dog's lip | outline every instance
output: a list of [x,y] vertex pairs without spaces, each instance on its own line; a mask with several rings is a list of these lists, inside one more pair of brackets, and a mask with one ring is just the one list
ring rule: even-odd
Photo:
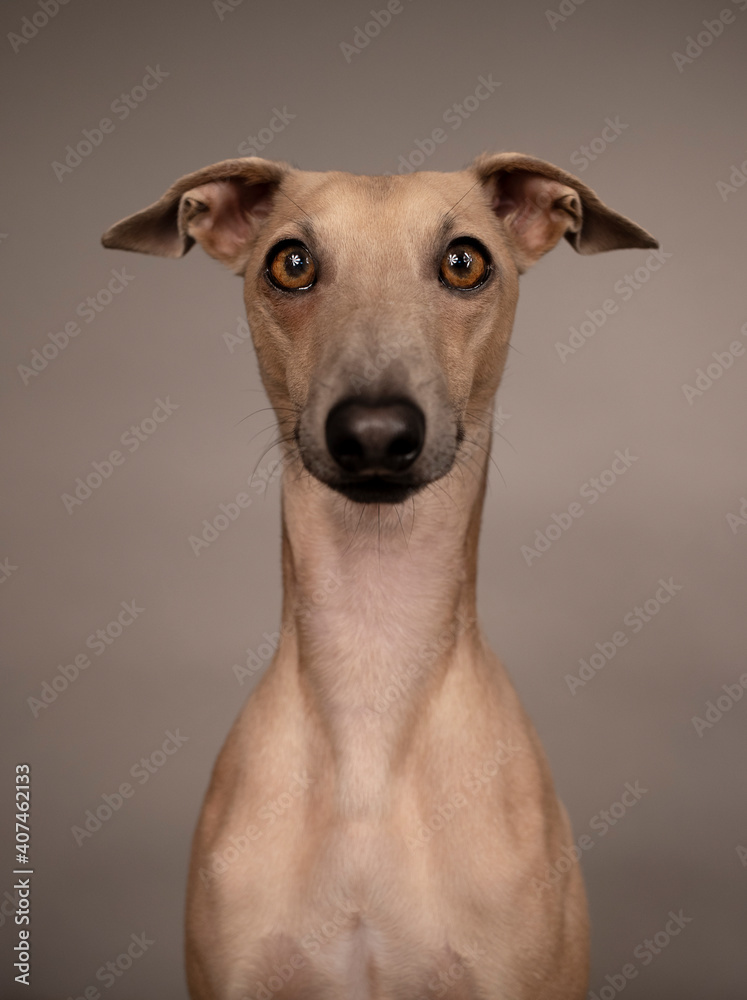
[[377,475],[344,479],[327,480],[324,484],[343,495],[348,499],[361,503],[383,503],[396,504],[404,502],[426,485],[425,481],[409,481]]

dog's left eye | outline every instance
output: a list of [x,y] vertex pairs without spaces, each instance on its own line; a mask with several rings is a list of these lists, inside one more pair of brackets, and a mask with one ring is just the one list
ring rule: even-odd
[[439,277],[445,285],[458,289],[469,289],[476,288],[486,280],[490,270],[488,260],[481,250],[471,243],[456,243],[449,247],[441,260]]
[[308,288],[314,283],[316,276],[316,270],[313,258],[308,250],[302,243],[293,241],[274,248],[268,256],[267,275],[275,286],[284,290],[294,291]]

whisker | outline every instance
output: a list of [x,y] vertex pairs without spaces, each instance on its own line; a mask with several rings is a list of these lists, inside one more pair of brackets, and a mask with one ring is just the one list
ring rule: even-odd
[[291,407],[280,407],[266,406],[258,409],[240,419],[234,426],[238,426],[238,424],[247,420],[259,413],[271,411],[276,413],[279,410],[297,415],[297,411]]
[[409,548],[409,541],[405,532],[404,526],[402,520],[399,509],[399,505],[395,505],[395,513],[396,513],[406,546],[407,551],[411,561],[412,561],[412,557]]
[[451,495],[440,482],[436,480],[429,484],[427,484],[428,488],[437,488],[443,492],[452,503],[458,511],[459,510],[459,506]]
[[381,574],[381,507],[380,503],[377,503],[378,536],[378,554],[379,574]]
[[[464,440],[473,446],[483,451],[486,455],[488,459],[494,465],[503,480],[502,472],[490,453],[490,451],[473,438],[465,438]],[[504,484],[506,484],[504,479]]]
[[365,506],[361,504],[361,512],[357,521],[356,526],[348,544],[345,549],[343,554],[346,554],[351,545],[355,538],[362,519],[365,511]]
[[[266,447],[257,459],[251,475],[249,478],[249,482],[251,483],[256,473],[260,463],[269,452],[279,445],[284,444],[290,444],[295,443],[295,437],[292,433],[289,435],[281,436],[277,438]],[[290,453],[292,454],[292,449],[290,449]]]

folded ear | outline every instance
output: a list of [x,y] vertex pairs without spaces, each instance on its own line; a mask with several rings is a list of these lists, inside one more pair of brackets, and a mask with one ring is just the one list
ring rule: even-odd
[[659,245],[651,235],[630,220],[608,208],[592,190],[571,174],[545,161],[516,153],[504,153],[477,157],[472,166],[488,191],[494,212],[502,219],[512,238],[520,271],[524,271],[554,246],[563,235],[580,254],[591,254],[619,248],[655,248]]
[[175,258],[183,256],[197,240],[206,252],[239,273],[245,265],[244,256],[249,238],[269,212],[274,194],[280,182],[291,168],[286,164],[250,157],[223,161],[182,177],[155,203],[115,224],[102,237],[102,244],[108,248],[129,250]]

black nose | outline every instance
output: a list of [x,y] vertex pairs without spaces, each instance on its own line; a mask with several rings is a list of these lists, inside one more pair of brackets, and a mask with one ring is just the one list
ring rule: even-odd
[[325,431],[328,450],[338,465],[347,472],[363,475],[402,473],[413,464],[422,450],[425,434],[425,418],[421,410],[411,402],[405,400],[370,403],[349,399],[334,406],[327,418]]

